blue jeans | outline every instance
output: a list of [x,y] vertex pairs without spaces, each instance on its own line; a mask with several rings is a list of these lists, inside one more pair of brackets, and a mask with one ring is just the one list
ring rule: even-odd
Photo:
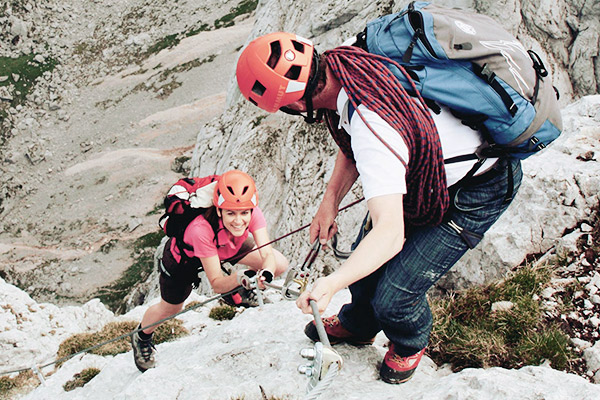
[[[362,337],[374,337],[381,329],[394,345],[395,352],[402,356],[411,356],[427,346],[432,325],[432,316],[426,297],[427,290],[439,280],[469,249],[459,234],[446,223],[431,227],[419,227],[408,233],[403,249],[374,273],[349,286],[352,297],[351,303],[344,305],[338,315],[343,326],[351,332]],[[451,196],[451,205],[446,217],[468,231],[483,235],[507,208],[510,203],[506,201],[506,195],[510,182],[507,171],[510,162],[513,174],[513,189],[516,194],[521,182],[522,173],[519,160],[500,160],[493,169],[476,178],[476,182],[458,188]],[[353,247],[357,246],[365,233],[364,224]]]

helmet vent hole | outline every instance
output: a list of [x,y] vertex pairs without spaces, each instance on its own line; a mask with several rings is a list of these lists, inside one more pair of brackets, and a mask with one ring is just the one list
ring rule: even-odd
[[303,53],[304,53],[305,49],[305,45],[297,41],[293,40],[292,39],[292,43],[296,51]]
[[235,195],[235,194],[232,187],[231,186],[227,186],[228,191],[233,195]]
[[298,80],[299,77],[302,69],[301,66],[300,66],[295,65],[291,67],[285,75],[286,78],[293,80]]
[[252,92],[257,95],[262,97],[266,90],[266,87],[260,83],[261,82],[256,81],[252,88]]
[[271,69],[275,69],[276,66],[281,56],[281,45],[279,41],[275,41],[270,44],[271,52],[271,53],[268,60],[267,59],[267,64]]
[[248,191],[249,187],[250,186],[245,186],[242,191],[242,195],[243,195]]

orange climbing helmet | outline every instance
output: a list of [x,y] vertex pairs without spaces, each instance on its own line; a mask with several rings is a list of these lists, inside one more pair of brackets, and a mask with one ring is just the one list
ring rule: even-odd
[[244,49],[237,63],[236,74],[238,85],[244,97],[259,107],[269,112],[275,112],[281,108],[302,99],[307,90],[312,93],[314,87],[311,77],[311,66],[314,59],[318,59],[313,43],[309,40],[294,34],[283,32],[277,32],[262,36],[254,40]]
[[218,208],[229,210],[241,210],[252,209],[258,206],[258,195],[254,180],[247,174],[238,170],[231,170],[221,175],[215,188],[213,196],[213,204]]

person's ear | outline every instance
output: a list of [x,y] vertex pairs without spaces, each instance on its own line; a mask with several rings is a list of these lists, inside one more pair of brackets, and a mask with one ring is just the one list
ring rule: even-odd
[[221,218],[221,210],[220,208],[216,208],[216,212],[219,218]]

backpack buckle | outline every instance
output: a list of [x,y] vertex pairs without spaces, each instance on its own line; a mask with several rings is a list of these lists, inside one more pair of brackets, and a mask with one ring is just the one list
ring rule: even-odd
[[480,76],[489,84],[490,84],[495,80],[496,74],[489,68],[488,64],[484,64],[481,68],[479,72]]

